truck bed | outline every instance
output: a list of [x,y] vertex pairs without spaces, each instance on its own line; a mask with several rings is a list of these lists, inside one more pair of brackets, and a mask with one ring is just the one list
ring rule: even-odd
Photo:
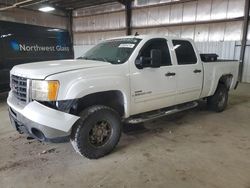
[[216,63],[223,62],[234,62],[239,60],[235,60],[223,59],[219,59],[215,61],[211,61],[205,62],[203,60],[203,63],[215,63],[218,62]]
[[235,60],[216,60],[218,61],[208,62],[203,62],[204,79],[202,93],[201,92],[201,97],[211,96],[215,91],[216,90],[220,77],[226,75],[232,75],[232,83],[230,87],[230,89],[234,88],[238,80],[238,77],[234,75],[238,75],[239,67],[239,61]]

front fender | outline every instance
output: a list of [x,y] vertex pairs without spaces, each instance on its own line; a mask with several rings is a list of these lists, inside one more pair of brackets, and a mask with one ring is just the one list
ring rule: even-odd
[[113,91],[113,90],[121,92],[123,96],[124,102],[125,117],[129,117],[129,108],[128,108],[130,103],[129,90],[128,80],[126,78],[113,76],[107,76],[109,77],[101,78],[96,78],[81,79],[71,80],[71,81],[65,88],[61,88],[60,92],[58,96],[58,100],[66,100],[79,99],[84,97],[90,94],[99,93],[97,92]]
[[129,117],[129,110],[128,106],[129,102],[129,87],[125,78],[118,77],[112,76],[108,76],[110,77],[102,78],[94,78],[86,80],[78,80],[80,81],[74,83],[68,90],[66,96],[66,98],[81,98],[90,94],[92,94],[100,92],[116,90],[121,92],[123,96],[124,102],[125,117]]
[[58,95],[57,100],[69,100],[82,98],[85,96],[99,92],[110,91],[114,90],[119,91],[123,94],[124,101],[125,117],[129,114],[128,104],[130,104],[130,92],[129,81],[128,66],[125,64],[121,65],[116,65],[95,69],[83,70],[79,70],[61,73],[51,76],[46,79],[51,80],[59,80],[60,84],[60,87]]
[[82,98],[83,97],[90,94],[100,92],[114,90],[119,90],[126,96],[128,95],[127,91],[129,91],[126,78],[119,77],[113,76],[109,76],[104,78],[103,77],[97,78],[93,78],[78,80],[73,81],[73,83],[71,83],[67,89],[65,96],[65,98],[70,99]]

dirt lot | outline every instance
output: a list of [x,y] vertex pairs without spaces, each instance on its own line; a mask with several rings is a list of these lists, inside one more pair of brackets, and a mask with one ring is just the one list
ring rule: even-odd
[[207,111],[203,103],[196,109],[170,117],[162,119],[146,124],[147,130],[142,132],[135,132],[128,135],[124,134],[116,150],[111,154],[99,160],[89,160],[76,154],[69,143],[61,144],[53,144],[41,143],[35,140],[27,140],[25,136],[18,134],[11,126],[9,122],[5,95],[1,95],[0,107],[0,187],[21,187],[25,188],[34,187],[127,187],[166,187],[177,188],[181,187],[190,188],[222,187],[229,188],[250,188],[250,85],[245,84],[241,84],[237,92],[231,93],[228,109],[222,113],[215,113]]

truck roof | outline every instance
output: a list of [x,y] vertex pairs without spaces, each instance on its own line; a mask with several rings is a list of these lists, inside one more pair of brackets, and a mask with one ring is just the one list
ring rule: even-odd
[[133,38],[144,39],[159,38],[166,38],[172,40],[176,39],[177,40],[185,40],[192,41],[192,39],[183,38],[171,36],[163,35],[150,34],[148,35],[138,35],[134,36],[136,35],[125,36],[117,37],[109,39],[108,40],[116,39],[129,38]]

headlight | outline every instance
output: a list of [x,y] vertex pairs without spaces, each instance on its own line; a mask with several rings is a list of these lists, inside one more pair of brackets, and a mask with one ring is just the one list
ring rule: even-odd
[[32,80],[32,99],[36,100],[45,101],[56,101],[58,93],[59,87],[59,81],[54,81],[36,80]]

